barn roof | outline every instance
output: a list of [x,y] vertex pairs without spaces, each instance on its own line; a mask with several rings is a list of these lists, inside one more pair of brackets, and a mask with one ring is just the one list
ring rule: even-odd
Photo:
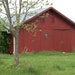
[[38,14],[27,20],[26,19],[25,23],[31,22],[30,21],[37,18],[48,11],[52,11],[54,13],[59,16],[68,23],[72,25],[73,26],[75,26],[75,22],[74,22],[70,19],[64,15],[54,8],[52,7],[50,7],[46,9]]

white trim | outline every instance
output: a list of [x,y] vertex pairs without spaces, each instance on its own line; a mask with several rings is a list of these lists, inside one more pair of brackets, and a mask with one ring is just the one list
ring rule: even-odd
[[13,37],[13,54],[15,54],[15,37]]

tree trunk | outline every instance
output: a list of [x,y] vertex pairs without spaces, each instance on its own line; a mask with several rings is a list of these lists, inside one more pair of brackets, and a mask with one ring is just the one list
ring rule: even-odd
[[19,33],[19,32],[16,31],[15,33],[14,40],[14,61],[15,65],[18,65],[19,63],[19,59],[18,46],[18,41],[19,35],[18,37]]

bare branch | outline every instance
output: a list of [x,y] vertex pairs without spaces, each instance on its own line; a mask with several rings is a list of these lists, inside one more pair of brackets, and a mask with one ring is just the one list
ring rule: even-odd
[[[26,20],[27,14],[28,16],[28,11],[33,7],[31,6],[35,7],[36,4],[40,3],[40,0],[38,0],[34,2],[32,1],[28,3],[28,0],[27,0],[27,4],[25,8],[26,12],[24,13],[25,15],[22,22],[25,20]],[[30,6],[29,7],[29,5],[30,5]]]
[[29,9],[28,8],[28,0],[27,0],[26,11],[25,15],[23,19],[23,22],[25,20]]
[[7,14],[3,12],[2,12],[1,13],[5,15]]
[[2,2],[6,12],[6,14],[8,18],[10,25],[11,27],[12,23],[10,13],[9,7],[8,0],[2,0]]
[[21,11],[22,7],[21,9],[22,1],[23,0],[19,0],[19,14],[21,14]]
[[5,11],[7,11],[6,4],[5,6],[4,0],[2,0],[3,5],[5,9]]
[[17,20],[18,16],[17,13],[18,15],[17,10],[17,2],[16,4],[17,0],[15,0],[15,12],[16,20],[16,24],[18,21]]

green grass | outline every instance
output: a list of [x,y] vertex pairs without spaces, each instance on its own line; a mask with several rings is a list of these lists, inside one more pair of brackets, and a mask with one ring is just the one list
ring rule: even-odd
[[75,75],[75,53],[69,53],[55,52],[41,52],[37,53],[28,53],[22,54],[18,57],[20,57],[20,62],[18,66],[16,66],[12,63],[14,63],[13,55],[6,55],[0,54],[0,75]]

